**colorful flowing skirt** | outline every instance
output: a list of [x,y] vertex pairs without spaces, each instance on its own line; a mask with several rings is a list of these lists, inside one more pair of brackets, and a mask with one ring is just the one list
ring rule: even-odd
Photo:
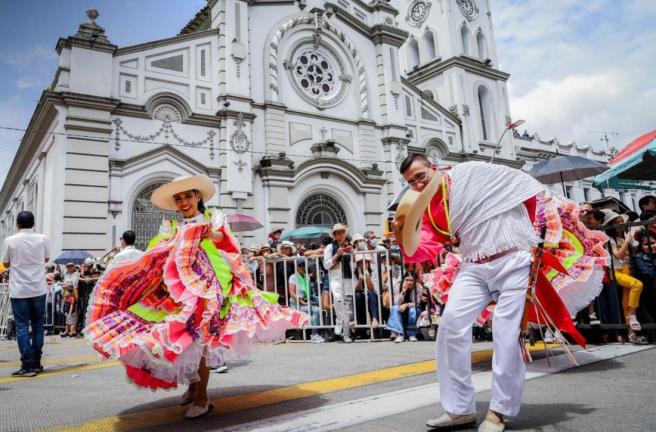
[[255,343],[267,343],[282,340],[287,329],[307,326],[308,317],[301,312],[277,305],[277,296],[256,289],[249,272],[239,254],[239,248],[227,231],[220,227],[226,239],[219,247],[206,237],[210,225],[190,224],[181,227],[176,234],[149,249],[139,260],[120,264],[108,272],[97,284],[90,302],[85,335],[94,348],[106,358],[116,358],[124,363],[129,379],[137,385],[146,388],[175,388],[179,384],[187,384],[200,380],[197,371],[202,357],[209,368],[221,365],[225,360],[245,358]]
[[[540,269],[554,288],[562,300],[570,315],[574,315],[592,302],[601,293],[604,267],[608,265],[609,255],[604,246],[608,238],[603,232],[589,230],[579,221],[579,211],[575,203],[556,195],[541,194],[537,198],[536,215],[534,226],[537,234],[544,239],[544,248],[554,256],[558,262],[567,272],[559,271],[544,263]],[[428,275],[426,281],[434,297],[444,304],[448,301],[448,293],[457,275],[461,262],[460,256],[456,254],[448,254],[443,264]],[[477,319],[477,324],[482,325],[490,318],[494,310],[494,304],[490,304]]]

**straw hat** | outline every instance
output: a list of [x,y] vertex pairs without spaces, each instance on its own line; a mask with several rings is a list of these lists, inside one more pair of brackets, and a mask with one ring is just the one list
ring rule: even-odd
[[348,228],[346,225],[339,223],[333,225],[332,231],[333,235],[336,231],[346,231],[348,234]]
[[421,192],[410,189],[404,194],[397,208],[395,215],[394,234],[397,241],[408,256],[413,256],[419,245],[422,226],[422,221],[424,212],[429,205],[431,200],[439,188],[441,177],[435,174],[432,179],[424,188]]
[[605,213],[604,219],[602,225],[604,227],[611,224],[616,218],[620,217],[623,220],[619,223],[627,223],[628,221],[628,216],[625,214],[619,214],[612,210],[610,210],[606,212]]
[[354,244],[359,241],[363,241],[366,240],[362,234],[355,234],[352,239],[352,243]]
[[295,253],[296,253],[296,247],[294,243],[290,241],[284,240],[286,241],[283,241],[277,245],[277,249],[278,253],[281,253],[282,248],[285,247],[290,247],[292,250],[292,254]]
[[162,209],[169,210],[177,210],[173,195],[182,192],[192,190],[198,190],[202,199],[206,202],[211,199],[215,192],[215,188],[210,178],[205,175],[202,174],[193,176],[184,176],[178,177],[171,181],[159,187],[152,193],[151,200],[153,204]]

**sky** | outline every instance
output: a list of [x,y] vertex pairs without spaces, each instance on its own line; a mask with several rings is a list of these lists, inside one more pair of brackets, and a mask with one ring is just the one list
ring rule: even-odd
[[[573,141],[599,149],[607,145],[599,139],[607,131],[611,146],[622,147],[638,136],[656,128],[656,78],[656,0],[490,0],[499,60],[499,68],[511,74],[509,92],[512,117],[526,119],[525,128],[545,139],[556,137],[562,142]],[[9,0],[0,2],[0,127],[26,128],[41,93],[53,79],[57,63],[55,48],[58,38],[75,34],[79,24],[86,21],[85,9],[96,8],[100,13],[97,23],[106,28],[107,36],[115,45],[124,46],[174,36],[204,4],[205,0]],[[22,135],[20,131],[0,130],[0,185],[4,180]]]

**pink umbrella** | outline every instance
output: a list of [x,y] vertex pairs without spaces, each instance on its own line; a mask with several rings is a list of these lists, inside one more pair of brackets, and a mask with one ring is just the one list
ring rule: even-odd
[[250,216],[242,214],[233,214],[227,216],[226,220],[229,225],[233,231],[238,232],[253,231],[263,227],[261,223],[254,218]]

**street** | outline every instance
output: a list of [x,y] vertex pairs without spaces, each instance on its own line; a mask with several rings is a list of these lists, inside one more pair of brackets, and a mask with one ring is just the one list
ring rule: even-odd
[[[140,391],[126,381],[121,365],[114,361],[101,362],[83,340],[49,338],[44,351],[45,372],[36,378],[14,378],[9,375],[17,367],[18,353],[13,341],[0,344],[0,390],[4,404],[0,404],[1,431],[143,431],[303,431],[426,431],[425,420],[441,414],[433,357],[434,344],[427,342],[395,344],[387,342],[359,342],[352,345],[292,343],[260,347],[249,362],[231,365],[228,374],[211,374],[209,389],[214,409],[205,419],[183,421],[184,408],[177,405],[182,389],[166,392]],[[656,429],[656,420],[647,401],[656,378],[653,365],[656,352],[650,346],[606,345],[575,353],[581,366],[572,368],[559,349],[553,349],[549,366],[542,346],[534,347],[534,363],[529,365],[522,414],[509,422],[509,430],[595,430],[643,431]],[[489,400],[491,343],[476,343],[472,357],[478,409],[481,418]]]

